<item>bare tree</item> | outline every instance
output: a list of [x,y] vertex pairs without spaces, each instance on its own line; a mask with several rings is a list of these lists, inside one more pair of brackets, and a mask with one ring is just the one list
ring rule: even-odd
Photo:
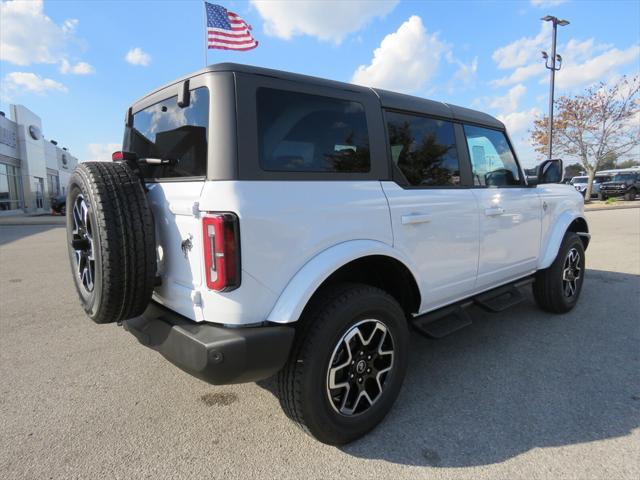
[[[623,77],[613,85],[608,85],[603,82],[587,89],[583,94],[574,96],[562,96],[555,101],[555,114],[553,134],[554,151],[565,157],[578,158],[588,175],[588,182],[585,198],[588,202],[590,198],[593,180],[597,171],[608,158],[619,158],[640,145],[640,75],[632,78]],[[535,150],[543,154],[548,151],[548,117],[535,120],[533,129],[530,133]]]

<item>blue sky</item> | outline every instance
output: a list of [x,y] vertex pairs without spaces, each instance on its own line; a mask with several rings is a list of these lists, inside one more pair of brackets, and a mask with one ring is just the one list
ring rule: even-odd
[[[540,18],[548,13],[571,21],[570,25],[559,29],[559,51],[565,62],[557,77],[557,94],[573,94],[598,81],[612,82],[621,75],[640,74],[640,1],[525,0],[519,1],[329,1],[322,2],[292,1],[229,1],[220,3],[249,22],[261,46],[249,52],[208,51],[208,63],[234,61],[391,89],[487,111],[501,118],[509,128],[519,154],[528,166],[537,160],[527,140],[527,131],[535,117],[547,112],[548,72],[543,68],[540,50],[550,50],[551,32]],[[0,19],[0,109],[8,113],[10,103],[22,103],[42,117],[45,137],[59,141],[82,160],[105,159],[121,142],[124,113],[129,103],[155,87],[204,66],[203,1],[107,1],[2,1]]]

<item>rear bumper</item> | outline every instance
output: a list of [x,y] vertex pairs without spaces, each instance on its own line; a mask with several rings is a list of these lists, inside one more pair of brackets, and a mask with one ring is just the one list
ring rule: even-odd
[[142,344],[157,351],[172,363],[186,372],[212,384],[225,384],[250,382],[268,378],[280,370],[286,361],[293,341],[294,327],[280,326],[249,327],[243,328],[227,328],[205,323],[195,323],[170,310],[151,302],[142,316],[124,322],[125,329],[132,333]]

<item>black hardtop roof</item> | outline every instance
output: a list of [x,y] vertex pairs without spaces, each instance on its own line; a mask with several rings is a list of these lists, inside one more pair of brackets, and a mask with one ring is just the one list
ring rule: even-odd
[[226,62],[211,65],[185,76],[179,78],[151,92],[140,100],[158,91],[193,77],[211,72],[234,72],[266,76],[297,82],[307,83],[354,92],[369,93],[373,92],[380,100],[382,107],[408,111],[484,125],[495,128],[504,129],[504,124],[491,115],[478,111],[446,103],[398,93],[376,88],[371,88],[358,85],[289,72],[242,64]]

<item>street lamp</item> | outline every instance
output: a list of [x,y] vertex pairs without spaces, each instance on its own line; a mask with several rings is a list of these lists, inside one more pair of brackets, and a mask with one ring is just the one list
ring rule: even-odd
[[552,22],[553,26],[552,48],[552,52],[550,56],[544,51],[542,52],[542,56],[545,61],[545,67],[550,70],[550,85],[549,114],[548,139],[549,142],[548,159],[552,159],[552,145],[553,123],[554,90],[555,76],[555,72],[561,69],[562,62],[562,58],[556,51],[557,25],[564,26],[569,25],[569,21],[563,19],[559,19],[555,16],[547,15],[540,20]]

